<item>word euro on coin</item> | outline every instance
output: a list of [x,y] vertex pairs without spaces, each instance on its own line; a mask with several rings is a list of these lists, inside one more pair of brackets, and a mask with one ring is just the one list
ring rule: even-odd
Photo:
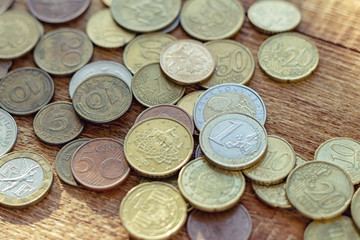
[[359,188],[354,195],[351,204],[351,214],[354,221],[358,228],[360,229],[360,188]]
[[16,122],[12,116],[7,112],[1,109],[0,110],[0,156],[10,151],[16,142],[18,130],[17,132],[17,126]]

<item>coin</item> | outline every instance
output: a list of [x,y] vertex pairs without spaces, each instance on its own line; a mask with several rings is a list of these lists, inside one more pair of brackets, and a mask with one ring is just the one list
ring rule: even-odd
[[168,239],[179,231],[186,222],[187,215],[187,211],[185,202],[176,188],[167,183],[159,182],[152,182],[150,183],[143,183],[131,189],[123,199],[120,205],[119,213],[122,224],[129,233],[131,237],[138,239],[158,240],[163,239]]
[[191,240],[217,240],[221,239],[242,240],[246,240],[250,237],[252,230],[252,222],[250,214],[244,206],[239,203],[237,206],[229,210],[223,212],[217,213],[210,213],[204,212],[197,210],[193,211],[189,216],[187,224],[187,231],[189,235]]
[[205,44],[215,57],[216,63],[216,67],[214,73],[210,79],[200,84],[205,88],[209,88],[219,84],[225,83],[229,83],[246,84],[252,77],[254,73],[255,69],[255,61],[251,52],[248,48],[239,43],[235,41],[229,40],[218,40],[216,41],[212,41],[205,43]]
[[140,122],[131,128],[127,134],[124,143],[124,150],[126,158],[130,165],[135,171],[144,176],[158,178],[162,178],[170,176],[174,174],[178,171],[188,162],[192,155],[194,142],[192,134],[184,124],[175,119],[162,117],[155,117],[146,119]]
[[36,153],[25,151],[16,151],[18,152],[13,152],[0,157],[0,205],[11,208],[25,208],[40,202],[48,193],[53,181],[53,174],[49,162],[42,156]]
[[274,80],[287,83],[299,81],[309,76],[316,68],[319,62],[319,56],[317,48],[315,44],[307,38],[301,35],[294,33],[283,33],[272,36],[263,42],[258,53],[258,58],[259,64],[262,69],[268,76]]
[[62,101],[58,101],[49,104],[42,108],[36,115],[34,119],[33,124],[34,131],[37,137],[41,140],[47,143],[52,144],[63,144],[72,140],[78,136],[82,132],[84,125],[80,118],[77,115],[71,103]]
[[12,66],[12,61],[10,60],[0,60],[0,80],[5,77],[8,73],[9,68]]
[[200,145],[197,145],[195,152],[195,159],[202,157],[206,157],[205,156],[202,151],[200,147]]
[[74,109],[81,117],[87,121],[95,123],[104,123],[112,121],[123,115],[129,108],[132,102],[132,94],[130,89],[126,83],[121,79],[114,75],[106,73],[102,73],[90,77],[80,84],[76,89],[74,93],[73,100]]
[[177,106],[181,107],[182,108],[189,113],[190,116],[193,117],[194,109],[195,104],[198,98],[204,91],[203,90],[199,90],[190,93],[181,98],[177,104]]
[[109,9],[106,9],[99,11],[91,16],[86,25],[86,32],[90,39],[95,45],[106,48],[115,48],[122,47],[134,38],[136,34],[128,31],[122,28],[116,24],[112,17],[111,13]]
[[200,131],[208,120],[214,116],[228,112],[236,112],[246,114],[254,118],[264,125],[266,120],[266,108],[264,103],[262,99],[255,91],[248,87],[243,85],[237,84],[232,84],[223,84],[215,86],[209,89],[202,94],[198,99],[195,104],[194,111],[194,121],[196,128]]
[[4,110],[0,109],[0,156],[10,151],[14,145],[16,141],[17,137],[17,126],[16,122],[12,116]]
[[296,153],[295,154],[296,162],[296,166],[299,166],[306,163],[307,162],[309,161],[301,155]]
[[173,23],[172,23],[167,27],[161,30],[159,31],[163,33],[167,33],[171,32],[177,28],[180,22],[180,15],[178,15],[178,16],[174,21]]
[[149,107],[161,104],[175,104],[183,95],[185,91],[184,87],[176,84],[168,80],[161,71],[159,63],[153,63],[145,66],[140,69],[134,76],[132,80],[132,91],[136,99],[143,105]]
[[351,206],[351,215],[355,223],[360,230],[360,187],[355,193],[352,199]]
[[180,172],[178,179],[178,185],[181,193],[187,201],[189,201],[191,205],[200,210],[208,212],[218,212],[227,210],[236,205],[245,190],[245,181],[244,177],[240,171],[232,171],[224,170],[214,166],[207,162],[205,158],[198,158],[185,165]]
[[5,110],[16,115],[25,115],[37,112],[40,109],[50,102],[54,94],[54,84],[53,80],[49,74],[39,69],[30,67],[19,68],[9,73],[0,83],[0,106]]
[[139,32],[151,32],[163,29],[164,28],[169,25],[175,20],[179,13],[181,8],[181,0],[165,0],[156,1],[146,0],[133,0],[130,5],[127,0],[113,0],[110,7],[112,15],[114,19],[118,24],[127,29],[132,31]]
[[315,220],[328,219],[341,215],[347,208],[350,204],[354,189],[350,177],[342,169],[335,165],[327,162],[317,161],[311,161],[295,168],[289,175],[286,182],[286,190],[287,196],[292,205],[301,213],[305,216]]
[[93,52],[93,46],[91,42],[85,34],[79,30],[67,28],[62,28],[47,33],[39,42],[34,51],[34,59],[36,64],[42,69],[51,74],[58,75],[67,75],[76,71],[82,67],[91,59]]
[[206,41],[228,38],[236,34],[242,26],[245,18],[245,12],[243,7],[239,1],[235,0],[196,0],[191,1],[187,1],[182,8],[181,19],[181,25],[187,33],[195,38]]
[[357,141],[350,138],[341,137],[337,138],[333,138],[326,141],[319,146],[316,151],[314,155],[314,160],[326,161],[334,164],[338,166],[344,170],[350,177],[354,185],[359,184],[360,182],[360,142]]
[[91,0],[64,0],[60,1],[56,0],[45,0],[47,1],[39,0],[28,0],[28,6],[29,10],[35,17],[44,22],[51,23],[61,23],[68,22],[76,18],[82,14],[86,10],[90,4]]
[[81,138],[83,139],[78,139],[71,142],[70,142],[63,147],[61,148],[56,157],[55,162],[55,166],[56,172],[60,179],[66,183],[72,186],[77,187],[78,185],[73,177],[71,170],[71,159],[75,151],[83,144],[89,141],[91,139],[85,138]]
[[123,149],[123,144],[119,141],[109,138],[96,138],[98,139],[93,139],[81,145],[74,153],[71,160],[71,170],[73,175],[77,182],[85,188],[96,191],[101,191],[114,189],[126,179],[130,173],[130,169],[125,159]]
[[108,7],[110,7],[112,2],[112,0],[103,0],[102,2]]
[[0,3],[0,14],[4,13],[9,7],[13,4],[14,0],[2,0]]
[[161,68],[166,75],[172,80],[177,83],[183,85],[187,85],[201,82],[209,78],[213,74],[215,67],[215,59],[213,55],[207,47],[200,42],[188,39],[184,39],[175,41],[166,46],[163,50],[160,57],[160,64]]
[[268,144],[266,152],[262,160],[257,164],[243,171],[243,172],[247,177],[261,185],[269,185],[276,184],[284,180],[291,171],[295,166],[295,153],[293,147],[284,139],[280,137],[272,135],[268,135]]
[[280,183],[273,185],[268,186],[257,184],[257,183],[253,181],[252,183],[252,187],[256,194],[258,198],[264,202],[268,205],[272,207],[284,208],[285,209],[292,208],[291,204],[287,198],[285,189],[286,185],[285,182]]

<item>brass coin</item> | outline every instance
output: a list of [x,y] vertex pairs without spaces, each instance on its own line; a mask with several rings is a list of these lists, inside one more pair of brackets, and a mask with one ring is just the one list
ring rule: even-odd
[[103,3],[108,7],[110,7],[112,2],[112,0],[102,0]]
[[190,116],[193,117],[194,109],[195,104],[200,95],[205,91],[203,90],[199,90],[190,93],[182,97],[176,105],[182,108],[189,113]]
[[3,155],[0,159],[0,205],[11,208],[25,208],[40,202],[48,193],[53,181],[53,175],[51,166],[47,160],[42,156],[36,153],[25,151],[18,151]]
[[354,192],[354,188],[350,178],[342,169],[335,165],[327,162],[317,161],[311,161],[295,168],[289,175],[286,182],[286,190],[287,196],[292,205],[301,213],[305,216],[315,220],[328,219],[333,218],[342,214],[350,204],[352,196]]
[[264,202],[268,205],[272,207],[284,208],[285,209],[292,208],[292,206],[288,199],[287,200],[286,192],[285,188],[286,186],[285,182],[280,183],[273,185],[268,186],[257,184],[257,183],[253,181],[252,183],[252,187],[256,194],[258,198]]
[[355,223],[360,230],[360,188],[358,188],[358,189],[355,193],[352,199],[351,206],[351,215]]
[[283,34],[278,34],[269,38],[263,42],[258,53],[258,60],[260,66],[268,76],[274,80],[287,83],[299,81],[309,76],[317,68],[319,61],[319,56],[317,48],[315,44],[307,38],[295,33],[281,33]]
[[71,103],[62,101],[58,101],[49,104],[42,108],[36,115],[34,119],[33,124],[34,131],[37,137],[41,140],[47,143],[52,144],[63,144],[68,142],[72,140],[78,136],[82,132],[84,125],[80,118],[77,115]]
[[80,84],[76,89],[73,96],[73,103],[75,111],[84,119],[87,121],[95,123],[104,123],[112,121],[123,115],[130,107],[132,100],[132,94],[127,84],[121,79],[114,75],[106,73],[102,73],[90,77]]
[[194,155],[195,159],[202,157],[206,157],[205,156],[202,151],[199,144],[198,144],[195,150],[195,151]]
[[9,73],[0,83],[0,106],[7,111],[16,115],[25,115],[37,112],[40,109],[50,102],[54,93],[54,84],[53,80],[49,74],[39,69],[28,67],[26,68],[19,68]]
[[296,166],[299,166],[306,163],[307,162],[309,161],[306,159],[306,158],[299,154],[295,153],[296,162]]

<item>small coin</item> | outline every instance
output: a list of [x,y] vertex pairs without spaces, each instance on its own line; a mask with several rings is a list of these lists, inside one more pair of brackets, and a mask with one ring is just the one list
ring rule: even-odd
[[259,198],[264,202],[270,206],[273,207],[283,208],[285,209],[292,208],[292,206],[288,199],[287,200],[286,192],[285,188],[286,186],[285,182],[280,183],[273,185],[267,186],[258,184],[254,182],[252,182],[252,187],[256,194],[258,198]]
[[306,163],[307,162],[309,161],[306,159],[306,158],[299,154],[295,153],[296,162],[296,166],[299,166]]
[[52,144],[63,144],[68,142],[72,140],[78,136],[82,132],[84,125],[80,118],[77,115],[74,109],[72,104],[70,102],[58,101],[49,104],[42,108],[36,115],[34,119],[33,124],[34,131],[37,137],[41,140],[47,143]]
[[161,30],[159,31],[163,33],[167,33],[171,32],[177,28],[180,23],[180,15],[178,15],[178,16],[173,23],[172,23],[167,27]]
[[13,4],[14,0],[2,0],[0,3],[0,14],[4,13],[9,7]]
[[67,75],[76,71],[82,67],[91,59],[93,52],[93,45],[86,35],[82,32],[76,29],[62,28],[47,33],[39,42],[34,51],[34,59],[36,64],[42,69],[51,74],[58,75]]
[[205,45],[200,42],[188,39],[184,39],[175,41],[166,46],[163,50],[160,57],[160,64],[161,68],[166,75],[172,80],[177,83],[181,85],[187,85],[201,82],[209,78],[213,74],[215,67],[215,59],[213,55],[210,51]]
[[0,157],[0,205],[11,208],[25,208],[34,205],[42,200],[46,196],[49,191],[53,181],[53,175],[51,166],[47,160],[42,156],[36,153],[25,151],[16,151],[18,152],[13,152]]
[[350,204],[352,196],[354,192],[354,188],[350,178],[342,169],[335,165],[327,162],[317,161],[311,161],[295,168],[289,175],[286,182],[286,190],[287,196],[292,205],[301,213],[305,216],[315,220],[328,219],[341,215],[347,208]]
[[247,210],[243,205],[240,204],[235,207],[226,211],[218,213],[210,213],[204,212],[197,210],[193,211],[189,216],[187,224],[187,231],[189,235],[191,240],[218,240],[222,239],[241,240],[246,240],[250,237],[252,230],[252,222],[250,214]]
[[307,38],[295,33],[282,33],[272,36],[263,42],[258,53],[258,60],[260,66],[268,76],[274,80],[287,83],[299,81],[309,76],[317,68],[319,61],[319,56],[317,48],[315,44]]
[[49,103],[53,96],[54,92],[54,84],[53,80],[49,74],[39,69],[30,67],[19,68],[9,73],[0,83],[0,106],[7,111],[16,115],[26,115],[36,112]]
[[87,121],[95,123],[104,123],[112,121],[123,115],[129,108],[132,102],[132,94],[130,89],[126,83],[121,79],[114,75],[106,73],[102,73],[88,78],[77,87],[74,93],[73,100],[74,109],[81,117]]
[[195,38],[206,41],[228,38],[236,34],[242,26],[245,18],[245,12],[241,3],[236,0],[219,0],[215,1],[201,0],[195,0],[191,1],[187,1],[182,8],[181,17],[181,25],[187,33]]
[[202,157],[206,157],[205,156],[202,151],[200,145],[197,145],[195,152],[195,159]]
[[182,108],[188,112],[191,117],[193,117],[194,109],[195,104],[200,95],[204,92],[203,90],[199,90],[190,93],[181,98],[177,104],[177,106],[181,107]]
[[0,109],[0,156],[1,156],[10,151],[14,145],[16,141],[17,137],[17,133],[18,131],[16,122],[12,116],[4,110]]
[[134,74],[142,67],[151,63],[155,63],[160,61],[160,55],[163,49],[170,43],[177,39],[173,36],[168,34],[160,33],[152,33],[148,34],[144,34],[137,37],[133,39],[130,43],[126,45],[123,55],[125,66]]
[[0,80],[5,77],[8,73],[9,68],[12,66],[12,61],[10,60],[0,60]]
[[119,212],[120,218],[123,225],[129,233],[131,237],[138,239],[160,240],[169,238],[178,232],[186,222],[187,214],[186,204],[179,192],[175,187],[167,183],[159,182],[150,182],[141,184],[131,189],[122,200]]
[[171,176],[181,169],[190,159],[193,151],[193,136],[185,125],[177,120],[171,118],[159,117],[145,119],[131,128],[126,136],[124,143],[124,150],[126,158],[132,168],[140,174],[146,177],[162,178]]
[[351,215],[355,223],[360,230],[360,188],[358,188],[358,189],[355,193],[352,200],[351,205]]

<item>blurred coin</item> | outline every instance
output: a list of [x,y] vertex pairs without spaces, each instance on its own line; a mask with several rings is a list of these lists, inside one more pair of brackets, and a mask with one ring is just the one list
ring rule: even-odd
[[190,93],[182,97],[176,105],[182,108],[188,112],[191,117],[193,117],[194,109],[195,104],[198,98],[204,91],[203,90],[199,90]]
[[306,163],[307,162],[309,161],[301,155],[296,153],[295,155],[296,159],[296,166],[299,166]]
[[103,3],[108,7],[110,7],[112,2],[112,0],[102,0]]
[[180,15],[178,15],[178,16],[174,21],[173,23],[172,23],[167,27],[161,30],[159,31],[163,33],[167,33],[171,32],[177,28],[180,22]]
[[275,207],[287,209],[292,208],[291,204],[287,198],[285,188],[287,183],[283,182],[273,185],[269,185],[269,186],[257,184],[255,181],[252,181],[252,187],[256,194],[258,198],[259,198],[268,205],[272,207]]
[[10,60],[0,60],[0,80],[5,77],[8,73],[9,68],[12,66],[12,61]]
[[195,159],[202,157],[206,157],[205,156],[202,151],[200,145],[198,144],[195,150]]
[[0,3],[0,14],[4,13],[9,7],[13,4],[14,0],[2,0]]
[[14,145],[16,141],[18,132],[16,122],[12,116],[4,110],[0,109],[0,156],[10,151]]
[[358,189],[355,193],[352,199],[351,206],[351,215],[354,221],[358,228],[359,230],[360,228],[360,188],[358,188]]

